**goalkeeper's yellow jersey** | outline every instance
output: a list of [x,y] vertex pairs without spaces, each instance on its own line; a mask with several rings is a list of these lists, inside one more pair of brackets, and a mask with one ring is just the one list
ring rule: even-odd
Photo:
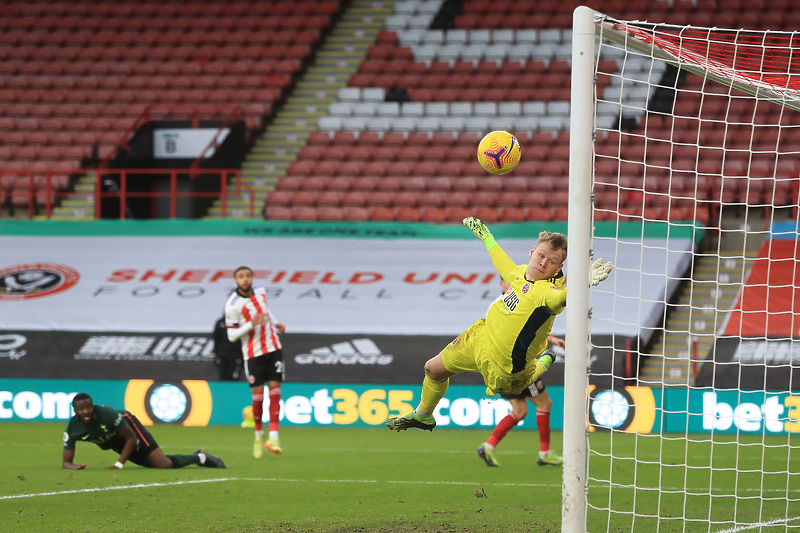
[[555,316],[562,312],[566,304],[566,292],[563,273],[559,272],[554,278],[532,282],[525,279],[526,265],[516,265],[510,257],[497,245],[488,250],[493,264],[503,279],[510,284],[509,290],[487,310],[485,335],[488,349],[493,359],[511,374],[524,370],[528,358],[537,358],[547,347],[547,338],[551,332]]

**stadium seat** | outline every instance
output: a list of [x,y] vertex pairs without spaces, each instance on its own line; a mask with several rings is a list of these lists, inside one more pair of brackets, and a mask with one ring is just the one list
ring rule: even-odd
[[324,206],[335,206],[337,207],[341,205],[342,193],[339,191],[329,190],[325,190],[319,192],[316,196],[316,205],[320,208]]
[[382,206],[374,206],[369,209],[369,219],[373,221],[395,221],[395,212],[394,208],[390,207]]
[[290,205],[295,207],[304,206],[315,206],[317,202],[317,198],[319,191],[298,190],[290,192],[291,196]]
[[353,178],[356,176],[346,176],[339,175],[335,176],[331,176],[324,180],[325,182],[324,186],[326,191],[337,191],[341,193],[352,190],[353,184]]
[[423,208],[428,207],[444,207],[446,197],[444,192],[440,191],[419,191],[417,194],[417,202],[419,206]]
[[291,213],[290,215],[292,220],[313,221],[318,220],[318,209],[314,206],[299,205],[301,206],[290,206]]
[[318,215],[317,220],[324,221],[341,221],[345,219],[345,213],[342,207],[338,206],[322,205],[318,207]]
[[394,193],[391,191],[377,189],[375,190],[371,190],[367,192],[366,207],[389,207],[393,205],[394,199]]
[[354,177],[352,180],[353,185],[353,189],[359,191],[363,191],[369,194],[377,189],[377,186],[381,178],[378,176],[368,174],[364,174],[366,175]]
[[368,195],[366,191],[360,190],[349,190],[342,192],[341,198],[341,205],[344,207],[363,207],[367,205]]
[[419,202],[418,203],[419,191],[409,191],[401,190],[393,194],[392,201],[392,205],[399,207],[404,206],[417,206]]
[[343,220],[348,221],[365,221],[369,220],[369,208],[362,206],[343,206]]
[[421,221],[428,223],[441,223],[447,221],[447,214],[445,209],[440,207],[430,206],[426,206],[421,209]]
[[276,189],[268,194],[266,198],[266,204],[268,209],[274,206],[289,206],[292,204],[295,191],[287,189],[286,190],[280,189]]
[[521,222],[526,220],[526,211],[524,208],[507,206],[508,207],[501,207],[499,214],[500,220],[505,223],[512,222]]
[[418,207],[412,206],[400,206],[395,209],[395,221],[417,222],[421,221],[422,217],[421,211]]

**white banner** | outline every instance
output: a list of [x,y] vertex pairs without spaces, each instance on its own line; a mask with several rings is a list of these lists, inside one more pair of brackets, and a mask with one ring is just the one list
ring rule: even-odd
[[[476,240],[301,238],[252,237],[0,236],[0,329],[142,332],[174,331],[208,333],[223,310],[224,302],[234,286],[231,271],[243,264],[254,269],[256,285],[267,287],[269,307],[291,333],[339,333],[455,335],[483,315],[489,303],[500,293],[499,278],[482,244]],[[610,241],[598,241],[594,255],[612,260],[617,268],[606,283],[593,290],[593,334],[638,335],[643,322],[659,314],[657,302],[662,301],[666,283],[688,262],[689,240],[681,241],[678,251],[674,239],[668,251],[660,240],[621,246]],[[533,240],[503,239],[499,243],[517,263],[526,263]],[[642,285],[642,298],[614,298],[612,293],[637,295]],[[559,316],[553,333],[563,334],[565,325]]]
[[[201,153],[209,144],[219,130],[215,128],[184,128],[180,129],[157,129],[153,131],[153,148],[154,158],[183,158],[187,159],[199,157]],[[217,142],[221,144],[230,132],[230,128],[225,128],[220,132]],[[205,159],[214,156],[215,150],[212,146],[203,155]]]

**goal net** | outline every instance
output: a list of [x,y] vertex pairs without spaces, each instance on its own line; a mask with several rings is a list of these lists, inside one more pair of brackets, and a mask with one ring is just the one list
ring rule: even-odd
[[590,290],[571,281],[567,307],[567,353],[565,367],[564,473],[562,531],[800,531],[800,248],[798,242],[798,174],[800,170],[800,34],[682,26],[616,20],[582,7],[575,10],[573,34],[570,158],[570,190],[568,279],[588,279],[588,259],[602,257],[615,263],[610,280]]

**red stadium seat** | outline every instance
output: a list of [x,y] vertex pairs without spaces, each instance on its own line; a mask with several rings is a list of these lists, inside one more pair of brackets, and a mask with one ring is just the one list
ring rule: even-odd
[[446,212],[444,208],[438,207],[423,207],[421,210],[421,221],[428,223],[441,223],[447,220],[446,216]]
[[348,149],[344,147],[339,144],[331,144],[321,148],[321,157],[317,158],[319,159],[331,161],[342,161],[347,157]]
[[359,191],[364,191],[371,194],[371,192],[376,190],[379,182],[381,179],[380,177],[373,175],[366,174],[362,176],[358,176],[353,178],[353,189]]
[[325,131],[314,131],[309,134],[308,140],[308,144],[319,144],[323,145],[325,144],[329,144],[331,140],[331,136],[329,132]]
[[499,209],[497,207],[483,206],[477,206],[473,208],[473,216],[478,218],[487,223],[495,223],[501,221]]
[[415,191],[400,191],[393,194],[392,205],[400,207],[403,206],[417,206],[419,193]]
[[374,150],[376,146],[380,144],[381,140],[379,132],[370,131],[366,131],[360,133],[357,140],[358,144],[362,146],[368,146],[370,150]]
[[318,207],[318,220],[323,221],[341,221],[345,219],[344,212],[343,208],[339,206],[330,206],[326,205]]
[[325,190],[320,192],[316,196],[316,205],[320,207],[327,206],[337,206],[337,207],[341,204],[341,200],[342,194],[338,191]]
[[319,216],[317,207],[311,206],[302,205],[300,206],[295,206],[291,207],[291,220],[317,221]]
[[344,216],[344,220],[349,221],[365,221],[369,220],[369,208],[362,206],[345,206],[343,209]]
[[446,194],[442,191],[420,191],[417,195],[418,203],[420,207],[443,207],[449,203],[446,199]]
[[367,192],[367,207],[381,206],[388,207],[392,206],[394,202],[394,192],[381,190],[380,189]]
[[417,207],[409,206],[401,206],[396,208],[395,213],[395,221],[417,222],[421,220],[422,216],[421,210]]
[[284,205],[271,205],[267,204],[264,208],[264,217],[270,220],[292,220],[292,208]]
[[341,200],[341,205],[344,207],[363,207],[367,206],[368,198],[368,194],[366,191],[358,190],[350,190],[342,193]]
[[369,216],[370,220],[377,221],[395,221],[395,210],[391,207],[378,206],[376,207],[371,207],[369,210]]
[[505,223],[514,222],[521,222],[527,220],[526,209],[519,207],[501,207],[499,216],[501,222]]
[[292,204],[294,193],[294,191],[290,190],[274,190],[269,193],[266,198],[266,204],[269,209],[273,206],[288,206]]
[[332,176],[325,180],[325,189],[329,191],[333,191],[344,192],[352,190],[355,176],[344,176],[339,175],[335,176]]
[[312,206],[316,205],[319,192],[317,191],[297,190],[299,191],[291,191],[291,200],[290,205],[297,206]]

